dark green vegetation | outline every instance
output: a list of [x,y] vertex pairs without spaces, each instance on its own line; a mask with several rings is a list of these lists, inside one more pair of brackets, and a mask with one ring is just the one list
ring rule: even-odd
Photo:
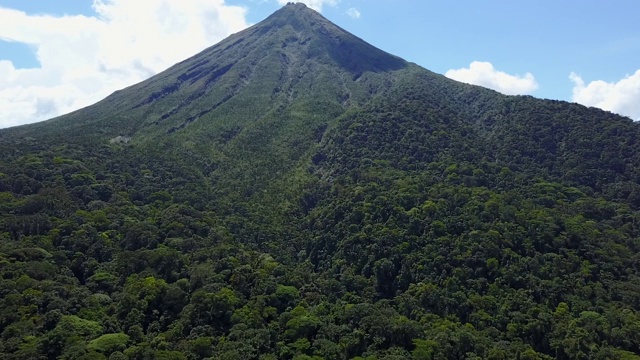
[[569,103],[500,95],[490,90],[454,82],[371,47],[301,5],[288,5],[271,17],[151,79],[116,93],[94,106],[48,122],[0,131],[0,357],[4,359],[353,359],[640,359],[640,127],[627,118]]

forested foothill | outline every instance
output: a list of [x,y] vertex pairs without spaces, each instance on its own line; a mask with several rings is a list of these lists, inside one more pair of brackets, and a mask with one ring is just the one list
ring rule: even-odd
[[541,359],[640,359],[640,126],[627,118],[574,104],[522,96],[505,96],[490,90],[456,82],[378,50],[301,5],[289,4],[262,22],[140,84],[117,92],[94,106],[46,122],[0,131],[0,358],[5,359]]

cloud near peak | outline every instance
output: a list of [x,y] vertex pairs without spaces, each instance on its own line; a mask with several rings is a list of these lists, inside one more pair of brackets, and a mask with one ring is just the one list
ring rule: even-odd
[[352,7],[347,10],[346,13],[348,16],[354,19],[358,19],[362,16],[361,15],[360,11],[356,8]]
[[623,79],[612,83],[599,80],[592,81],[587,84],[580,76],[573,72],[568,76],[574,84],[572,97],[572,101],[588,106],[592,106],[597,107],[629,117],[636,121],[640,120],[640,69],[633,74],[625,76]]
[[446,77],[462,82],[486,87],[508,95],[514,95],[529,94],[536,90],[539,86],[534,77],[531,73],[527,73],[523,76],[517,75],[511,75],[502,71],[497,70],[490,62],[473,61],[468,68],[454,69],[448,70],[445,74]]

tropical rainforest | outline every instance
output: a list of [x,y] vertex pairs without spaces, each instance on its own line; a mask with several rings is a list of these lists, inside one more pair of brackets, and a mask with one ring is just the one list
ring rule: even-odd
[[580,105],[521,96],[507,96],[479,87],[458,83],[370,46],[301,4],[288,4],[269,18],[142,83],[117,92],[93,106],[46,122],[0,130],[0,357],[4,359],[514,359],[640,359],[640,126],[627,118]]

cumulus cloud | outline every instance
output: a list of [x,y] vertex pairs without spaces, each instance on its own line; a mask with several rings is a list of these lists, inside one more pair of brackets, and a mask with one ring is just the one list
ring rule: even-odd
[[[303,3],[307,6],[319,12],[321,12],[324,5],[335,6],[340,1],[338,0],[298,0],[297,2]],[[279,5],[284,5],[290,2],[293,2],[290,0],[278,0]]]
[[360,11],[355,8],[351,7],[353,8],[349,8],[346,12],[347,15],[354,19],[359,19],[361,15]]
[[0,6],[0,40],[30,44],[35,49],[40,68],[17,69],[11,61],[0,59],[0,127],[7,127],[47,119],[92,104],[116,90],[141,81],[194,54],[247,26],[244,7],[226,5],[224,0],[94,0],[93,6],[97,16],[65,16],[33,15]]
[[517,75],[512,75],[498,70],[489,62],[473,61],[468,68],[454,69],[448,70],[445,74],[446,77],[462,82],[487,87],[508,95],[529,94],[537,89],[538,85],[534,77],[531,73],[527,73],[523,76]]
[[600,80],[593,81],[588,84],[578,75],[572,72],[569,77],[574,84],[572,101],[588,106],[592,106],[597,107],[629,117],[635,120],[640,120],[640,69],[631,75],[628,75],[617,82],[611,83]]

